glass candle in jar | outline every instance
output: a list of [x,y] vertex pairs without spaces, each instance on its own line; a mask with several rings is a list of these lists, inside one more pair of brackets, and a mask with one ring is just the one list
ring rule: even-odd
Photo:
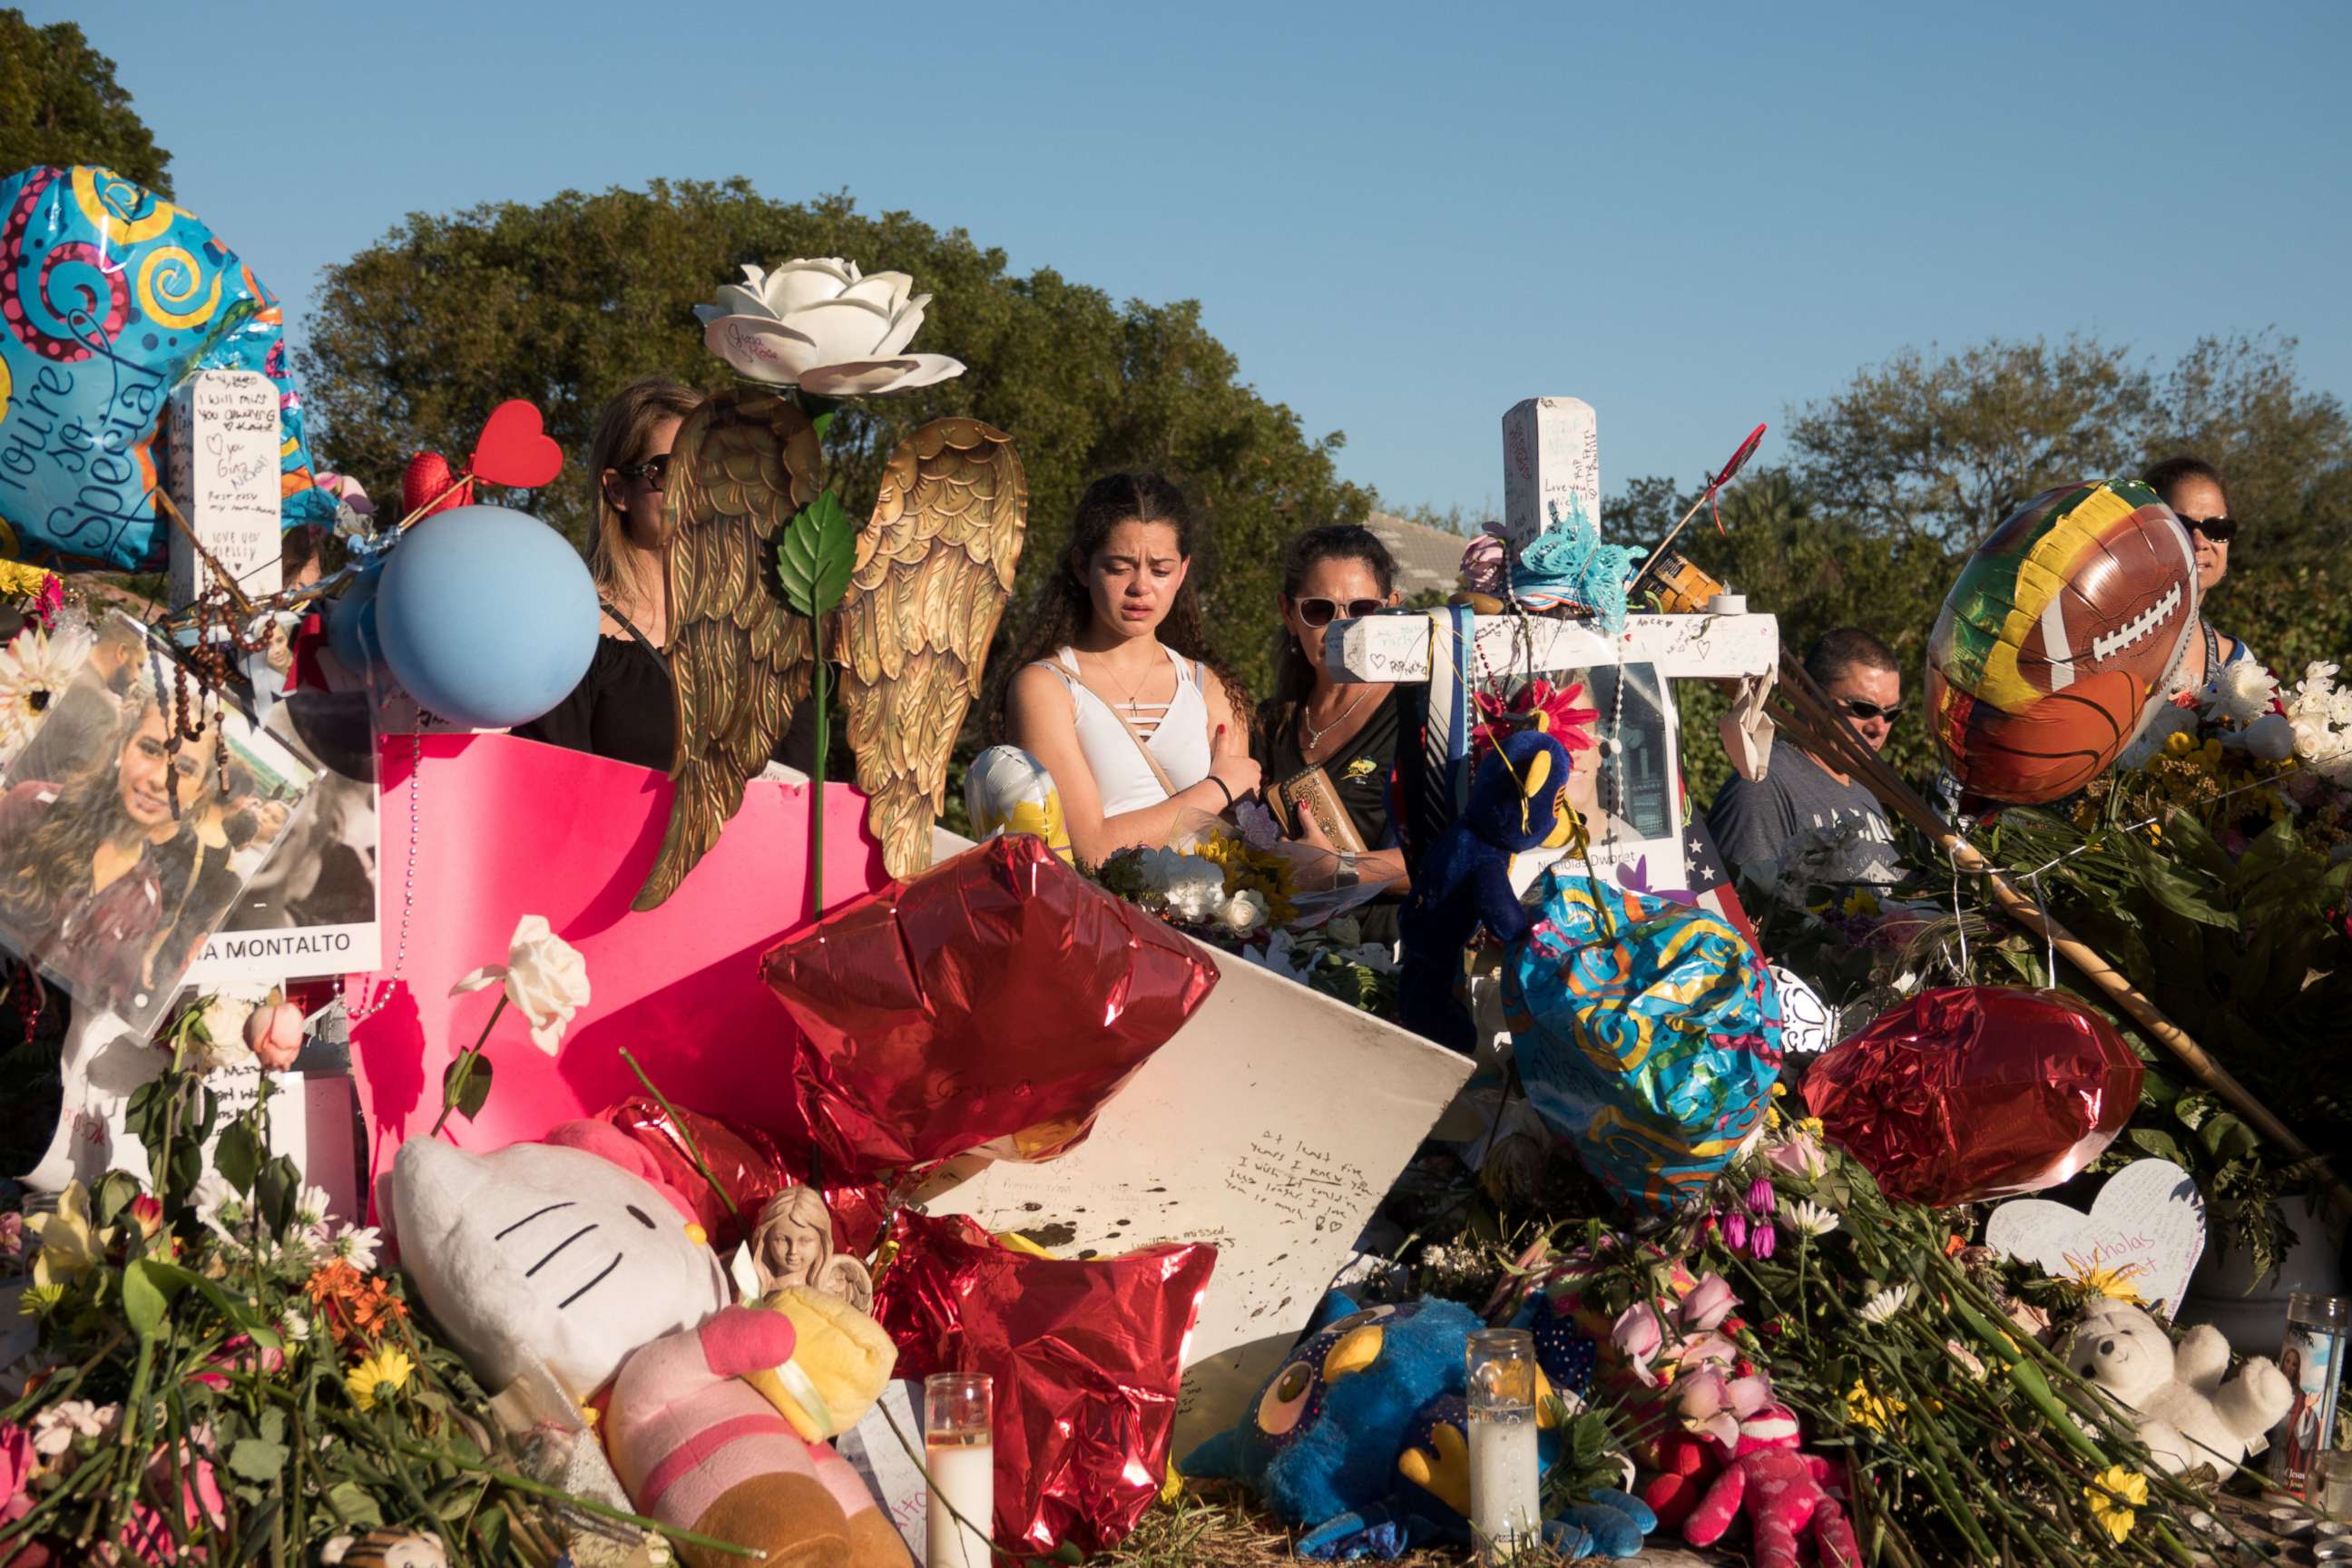
[[1539,1461],[1538,1448],[1538,1375],[1532,1334],[1520,1330],[1486,1330],[1471,1333],[1466,1349],[1468,1445],[1470,1468],[1471,1524],[1479,1562],[1488,1564],[1506,1563],[1540,1540]]
[[992,1382],[987,1374],[944,1372],[928,1377],[925,1387],[925,1465],[929,1479],[926,1568],[991,1568],[989,1538],[993,1505]]
[[2352,1323],[2352,1299],[2297,1293],[2291,1295],[2284,1338],[2278,1363],[2292,1390],[2293,1402],[2285,1417],[2272,1433],[2269,1474],[2273,1485],[2294,1496],[2318,1502],[2315,1490],[2307,1490],[2316,1458],[2333,1445],[2335,1409],[2343,1376],[2348,1323]]

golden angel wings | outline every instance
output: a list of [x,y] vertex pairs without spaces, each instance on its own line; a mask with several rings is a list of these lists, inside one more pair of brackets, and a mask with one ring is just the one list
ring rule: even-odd
[[[868,820],[892,877],[911,876],[930,865],[930,832],[944,802],[948,760],[970,705],[979,694],[987,651],[1010,595],[1025,531],[1026,480],[1008,436],[977,420],[951,416],[919,428],[890,457],[872,517],[859,532],[847,598],[833,617],[830,658],[840,667],[857,783],[869,797]],[[761,388],[737,387],[710,399],[680,426],[670,470],[671,531],[665,555],[677,727],[672,814],[666,838],[635,907],[656,908],[674,892],[740,805],[745,782],[763,769],[809,688],[816,645],[813,624],[786,606],[775,552],[793,514],[818,495],[821,455],[810,424],[790,401]]]

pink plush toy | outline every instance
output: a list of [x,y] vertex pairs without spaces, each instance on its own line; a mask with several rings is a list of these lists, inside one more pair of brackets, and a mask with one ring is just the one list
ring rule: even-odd
[[1838,1500],[1827,1490],[1836,1472],[1827,1461],[1801,1451],[1801,1433],[1795,1415],[1778,1403],[1766,1405],[1739,1423],[1738,1440],[1722,1472],[1708,1488],[1681,1531],[1686,1542],[1702,1547],[1716,1544],[1743,1511],[1752,1523],[1752,1556],[1760,1568],[1797,1568],[1800,1538],[1811,1539],[1822,1564],[1858,1568],[1861,1561],[1851,1527]]

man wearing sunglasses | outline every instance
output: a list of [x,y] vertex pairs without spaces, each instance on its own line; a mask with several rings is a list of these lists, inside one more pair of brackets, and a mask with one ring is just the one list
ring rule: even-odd
[[[1773,748],[1765,779],[1752,782],[1735,772],[1723,784],[1708,812],[1708,827],[1727,864],[1759,881],[1770,880],[1766,862],[1780,863],[1792,855],[1802,840],[1816,834],[1846,841],[1837,858],[1837,879],[1855,883],[1888,883],[1899,879],[1890,825],[1878,803],[1864,785],[1785,739]],[[1883,751],[1904,710],[1895,657],[1882,640],[1859,627],[1832,631],[1817,640],[1804,659],[1807,672],[1845,715],[1874,751]]]

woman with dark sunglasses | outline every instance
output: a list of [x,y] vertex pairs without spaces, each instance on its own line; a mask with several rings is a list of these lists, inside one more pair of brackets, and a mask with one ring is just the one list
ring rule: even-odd
[[[1359,912],[1367,939],[1394,942],[1397,912],[1409,888],[1408,865],[1389,810],[1389,791],[1402,725],[1398,690],[1389,683],[1339,683],[1328,673],[1323,656],[1325,638],[1333,622],[1361,618],[1398,604],[1393,557],[1376,534],[1359,525],[1330,525],[1294,536],[1286,552],[1274,696],[1258,709],[1257,742],[1269,791],[1319,767],[1365,852],[1340,857],[1342,881],[1391,881],[1391,889]],[[1294,812],[1302,841],[1325,848],[1336,847],[1309,811]]]
[[[673,764],[677,733],[674,688],[665,652],[667,629],[664,551],[669,533],[670,454],[681,426],[704,400],[700,392],[664,377],[648,376],[626,385],[601,413],[589,451],[588,470],[596,488],[596,518],[588,560],[601,605],[600,637],[589,669],[573,691],[552,710],[512,731],[520,736],[667,773]],[[793,731],[776,748],[774,759],[806,765],[814,761],[813,705],[801,704]]]
[[2238,529],[2221,474],[2213,466],[2193,456],[2178,456],[2155,465],[2145,480],[2173,512],[2190,539],[2199,576],[2200,618],[2173,678],[2175,694],[2200,691],[2216,670],[2252,658],[2244,642],[2218,633],[2204,616],[2204,602],[2227,575],[2231,547]]

